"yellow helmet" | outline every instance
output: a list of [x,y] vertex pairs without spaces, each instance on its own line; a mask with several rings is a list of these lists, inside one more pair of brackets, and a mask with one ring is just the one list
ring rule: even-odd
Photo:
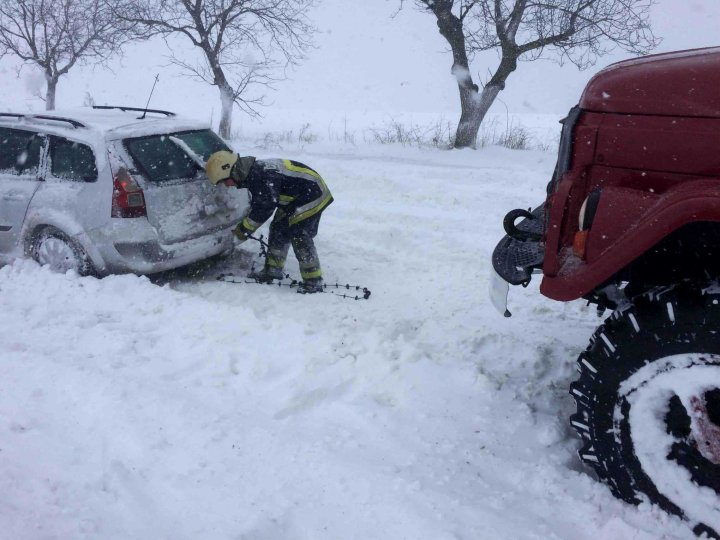
[[207,161],[206,164],[205,170],[209,180],[214,186],[225,180],[231,177],[231,170],[239,158],[238,154],[228,151],[219,151],[212,154]]

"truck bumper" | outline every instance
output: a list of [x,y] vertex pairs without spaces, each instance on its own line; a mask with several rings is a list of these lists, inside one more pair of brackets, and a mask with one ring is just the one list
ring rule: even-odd
[[490,283],[490,297],[493,304],[500,313],[506,317],[510,316],[507,306],[507,300],[509,285],[520,285],[527,286],[530,282],[532,273],[542,267],[544,256],[544,244],[541,239],[544,231],[544,208],[543,204],[515,225],[512,215],[517,211],[509,212],[504,221],[504,225],[507,235],[503,237],[494,250],[492,257],[492,262],[494,271]]

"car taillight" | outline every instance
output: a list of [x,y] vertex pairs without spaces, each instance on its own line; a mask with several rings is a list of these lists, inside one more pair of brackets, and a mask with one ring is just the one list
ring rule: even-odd
[[142,190],[125,168],[120,168],[114,177],[113,186],[111,217],[120,218],[130,218],[143,217],[147,216],[144,194]]

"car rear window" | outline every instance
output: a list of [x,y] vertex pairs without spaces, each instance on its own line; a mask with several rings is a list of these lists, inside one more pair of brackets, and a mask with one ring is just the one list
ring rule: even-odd
[[127,139],[124,142],[131,156],[140,170],[151,182],[161,182],[179,179],[194,178],[201,169],[200,165],[189,156],[179,145],[172,141],[171,137],[179,139],[203,160],[207,160],[212,153],[221,150],[230,150],[223,140],[210,130],[197,130],[184,132]]
[[33,132],[21,130],[5,128],[0,128],[0,172],[7,174],[25,175],[37,173],[41,149],[43,144],[43,139],[37,134]]

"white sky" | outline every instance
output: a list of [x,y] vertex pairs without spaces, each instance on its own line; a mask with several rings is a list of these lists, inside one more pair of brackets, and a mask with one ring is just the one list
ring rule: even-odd
[[[337,117],[347,114],[379,114],[428,113],[445,115],[449,119],[455,119],[459,107],[455,81],[449,73],[451,58],[431,16],[420,12],[410,6],[393,18],[400,0],[324,0],[312,15],[320,31],[316,37],[317,47],[299,67],[289,72],[289,79],[277,84],[277,91],[269,96],[274,107],[265,113],[276,117],[286,110],[303,111],[302,115],[322,114]],[[160,41],[132,46],[121,61],[113,61],[111,72],[100,69],[78,68],[60,82],[57,107],[82,105],[87,91],[100,103],[144,106],[155,73],[160,73],[161,82],[153,99],[152,106],[169,108],[201,118],[217,115],[217,90],[179,76],[176,68],[167,65],[165,45]],[[504,112],[503,102],[511,112],[562,114],[576,102],[585,83],[596,69],[579,72],[572,64],[561,68],[548,60],[520,64],[495,106],[495,112]],[[663,41],[658,51],[719,45],[720,0],[660,0],[653,10],[654,28]],[[42,77],[26,69],[17,81],[12,62],[5,58],[0,64],[0,74],[7,90],[0,97],[0,107],[13,110],[38,109],[44,105],[31,94],[43,86]],[[472,68],[475,79],[487,78],[488,70],[495,68],[497,56],[490,52],[475,59]],[[598,68],[628,56],[620,52],[599,60]]]

